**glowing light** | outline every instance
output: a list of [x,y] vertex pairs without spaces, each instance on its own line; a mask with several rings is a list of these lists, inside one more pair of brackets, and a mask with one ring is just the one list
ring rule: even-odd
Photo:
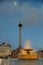
[[14,5],[17,5],[17,2],[14,2]]
[[27,54],[27,51],[25,51],[22,49],[21,48],[20,54]]

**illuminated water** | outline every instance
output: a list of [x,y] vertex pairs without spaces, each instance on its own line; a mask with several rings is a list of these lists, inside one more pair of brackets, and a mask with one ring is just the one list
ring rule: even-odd
[[22,60],[12,59],[8,60],[10,59],[3,59],[1,63],[0,64],[1,65],[43,65],[43,59],[37,60]]

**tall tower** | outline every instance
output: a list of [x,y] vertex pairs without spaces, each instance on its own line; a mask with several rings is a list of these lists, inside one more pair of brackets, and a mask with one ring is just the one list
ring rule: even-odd
[[19,48],[22,48],[22,25],[20,20],[19,25]]

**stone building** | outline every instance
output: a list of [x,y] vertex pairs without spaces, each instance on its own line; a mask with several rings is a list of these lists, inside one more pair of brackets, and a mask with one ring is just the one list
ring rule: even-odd
[[12,54],[11,45],[5,43],[1,43],[3,44],[0,44],[0,57],[7,57],[11,55]]

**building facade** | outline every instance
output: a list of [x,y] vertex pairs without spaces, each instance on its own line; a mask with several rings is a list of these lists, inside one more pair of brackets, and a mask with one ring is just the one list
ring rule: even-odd
[[11,47],[9,44],[3,43],[1,44],[0,45],[0,57],[6,57],[10,56],[12,52]]

